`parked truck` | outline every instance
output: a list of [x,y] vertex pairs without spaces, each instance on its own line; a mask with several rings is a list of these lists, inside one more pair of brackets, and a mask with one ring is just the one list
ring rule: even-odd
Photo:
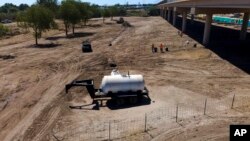
[[93,79],[85,80],[77,80],[73,81],[69,84],[66,85],[66,93],[68,93],[68,91],[71,87],[78,86],[83,86],[87,88],[88,92],[93,100],[93,102],[102,99],[102,100],[106,98],[109,99],[115,100],[118,105],[122,105],[126,102],[128,102],[132,104],[134,104],[138,102],[144,97],[148,98],[150,99],[148,94],[148,90],[145,86],[145,84],[143,76],[141,75],[120,74],[118,70],[113,70],[110,75],[104,76],[101,83],[100,88],[96,89],[94,85],[94,81]]

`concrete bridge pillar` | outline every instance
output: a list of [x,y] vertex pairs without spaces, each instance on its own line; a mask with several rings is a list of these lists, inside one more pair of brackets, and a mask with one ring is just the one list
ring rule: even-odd
[[167,17],[167,9],[165,9],[164,16],[165,21]]
[[171,9],[169,7],[168,12],[168,20],[170,23],[171,17]]
[[167,11],[165,8],[163,11],[163,15],[164,21],[166,19]]
[[193,26],[194,22],[194,14],[191,14],[191,23]]
[[207,13],[206,16],[205,29],[204,30],[203,43],[204,45],[208,45],[210,38],[211,26],[212,22],[212,18],[213,14],[211,13]]
[[173,12],[173,26],[177,25],[176,24],[176,21],[177,13],[174,9]]
[[162,9],[162,18],[164,18],[164,9]]
[[182,15],[182,32],[185,32],[186,31],[187,17],[187,12],[183,12]]
[[247,32],[249,17],[249,13],[244,13],[243,22],[240,34],[240,40],[245,40],[247,36]]

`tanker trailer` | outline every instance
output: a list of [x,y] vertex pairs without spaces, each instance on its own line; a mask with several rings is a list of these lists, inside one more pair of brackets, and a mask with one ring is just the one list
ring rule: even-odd
[[100,88],[101,89],[103,93],[107,94],[112,93],[118,94],[122,92],[134,92],[141,93],[144,89],[144,80],[142,75],[128,75],[130,74],[124,75],[120,74],[117,70],[113,70],[111,73],[111,75],[105,76],[103,77]]
[[118,105],[121,105],[127,102],[134,104],[138,102],[145,96],[150,99],[148,95],[148,91],[145,85],[144,79],[142,75],[140,75],[120,74],[118,70],[113,70],[110,75],[108,75],[104,76],[101,82],[100,88],[96,89],[94,86],[94,80],[90,79],[91,80],[85,80],[73,81],[69,84],[66,85],[66,94],[70,88],[74,86],[86,86],[88,92],[93,100],[93,102],[100,100],[108,99],[112,98],[111,99],[115,100]]

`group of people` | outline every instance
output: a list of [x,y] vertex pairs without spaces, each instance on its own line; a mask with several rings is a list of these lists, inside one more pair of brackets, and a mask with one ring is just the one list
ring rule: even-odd
[[[156,48],[154,44],[152,44],[152,53],[156,53],[157,51],[157,46]],[[159,47],[160,48],[160,52],[162,52],[163,54],[164,50],[164,45],[161,43]],[[168,49],[165,45],[165,50],[168,51]]]

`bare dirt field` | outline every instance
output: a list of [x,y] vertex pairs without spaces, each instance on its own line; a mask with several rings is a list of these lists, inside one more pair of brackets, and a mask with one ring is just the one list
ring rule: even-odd
[[[109,136],[103,137],[87,137],[79,128],[83,127],[85,129],[99,123],[112,122],[138,118],[140,123],[140,117],[144,117],[145,113],[151,113],[157,111],[157,116],[161,112],[160,108],[165,107],[164,112],[168,109],[175,111],[175,104],[192,104],[192,113],[203,112],[201,108],[204,104],[204,99],[208,99],[208,109],[211,114],[201,115],[183,120],[169,122],[152,127],[147,132],[127,133],[126,137],[122,136],[117,132],[112,134],[112,140],[154,140],[158,141],[169,140],[229,140],[229,125],[235,123],[250,123],[248,100],[242,107],[239,103],[235,109],[230,109],[232,97],[235,93],[236,101],[240,101],[239,97],[247,98],[250,91],[250,76],[227,61],[222,59],[214,53],[186,35],[180,37],[174,27],[159,17],[124,17],[133,27],[124,27],[114,21],[106,20],[104,25],[101,19],[90,20],[89,26],[75,29],[78,36],[71,38],[65,38],[63,31],[56,31],[46,34],[45,38],[39,40],[41,44],[56,43],[57,47],[33,47],[34,41],[30,35],[18,35],[18,42],[16,37],[0,40],[0,55],[11,55],[15,58],[5,60],[0,58],[0,140],[8,141],[13,140],[33,141],[38,140],[73,140],[106,140]],[[74,88],[66,95],[64,85],[75,79],[95,79],[95,85],[99,86],[101,80],[104,75],[108,75],[111,71],[110,63],[116,63],[120,72],[134,74],[143,74],[148,89],[150,93],[151,103],[117,108],[109,105],[101,107],[97,110],[92,110],[93,105],[86,106],[82,109],[72,109],[68,106],[90,105],[92,101],[85,88]],[[81,53],[81,42],[87,39],[91,41],[93,48],[93,53]],[[151,48],[153,42],[158,48],[161,43],[166,44],[170,52],[158,53],[152,53]],[[120,127],[133,126],[133,121]],[[183,113],[180,118],[186,117],[190,113]],[[168,112],[169,116],[173,116],[175,112]],[[157,123],[160,119],[149,121]],[[70,137],[65,135],[72,132]],[[102,131],[93,131],[97,134]],[[186,105],[182,107],[189,109]]]

